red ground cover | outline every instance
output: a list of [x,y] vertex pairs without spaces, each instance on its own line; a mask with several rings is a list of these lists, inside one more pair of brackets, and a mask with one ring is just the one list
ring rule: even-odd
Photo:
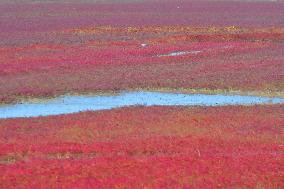
[[[60,1],[33,1],[29,0],[17,1],[4,0],[0,2],[0,103],[14,102],[29,97],[39,97],[54,96],[69,93],[76,93],[120,90],[142,88],[168,88],[173,89],[184,88],[253,91],[260,91],[276,93],[283,90],[283,46],[284,33],[283,29],[284,5],[283,1],[219,1],[169,0],[157,1],[141,0],[131,1],[127,0],[121,1],[108,0],[104,1],[81,1],[68,0]],[[176,51],[200,51],[177,57],[158,57],[158,55],[170,53]],[[142,43],[148,44],[144,49]]]
[[94,26],[95,25],[131,26],[160,25],[180,25],[203,26],[229,26],[234,25],[246,27],[261,27],[284,26],[283,15],[284,17],[284,5],[283,1],[276,1],[272,2],[266,1],[248,1],[244,0],[234,1],[190,0],[144,0],[134,1],[128,0],[123,2],[119,1],[102,1],[99,3],[89,3],[85,1],[71,1],[69,0],[61,1],[38,1],[26,0],[17,2],[9,0],[2,0],[0,6],[0,11],[2,14],[0,31],[12,33],[16,31],[24,32],[37,31],[51,31],[69,28]]
[[265,106],[189,107],[134,107],[105,111],[81,113],[70,115],[22,119],[9,119],[0,121],[0,188],[95,188],[210,188],[283,188],[284,159],[283,134],[284,118],[283,105]]
[[[284,59],[283,47],[284,31],[280,28],[271,28],[257,29],[234,27],[187,27],[183,26],[121,27],[102,26],[98,27],[68,29],[52,33],[47,33],[45,37],[41,38],[41,42],[34,44],[30,41],[26,44],[19,44],[15,46],[5,45],[0,50],[0,101],[4,103],[16,101],[21,98],[54,96],[69,93],[74,93],[124,90],[142,88],[164,88],[177,89],[182,88],[236,90],[248,91],[281,92],[283,88],[283,78],[284,68],[282,63]],[[190,53],[182,56],[160,56],[180,51]],[[50,42],[46,42],[48,38],[53,36]],[[143,42],[148,46],[142,47]]]
[[[23,98],[55,96],[67,93],[101,92],[134,89],[164,88],[171,89],[189,88],[252,91],[261,91],[265,93],[283,92],[284,68],[284,29],[284,2],[250,1],[207,1],[175,0],[157,1],[141,0],[133,1],[127,0],[119,1],[107,0],[103,2],[93,3],[72,0],[44,1],[14,1],[2,0],[0,6],[0,104],[18,101]],[[183,188],[284,188],[284,118],[283,105],[263,106],[195,107],[132,107],[113,110],[36,118],[0,120],[0,188]],[[161,56],[178,51],[194,52],[181,56]],[[148,44],[143,48],[140,44]]]

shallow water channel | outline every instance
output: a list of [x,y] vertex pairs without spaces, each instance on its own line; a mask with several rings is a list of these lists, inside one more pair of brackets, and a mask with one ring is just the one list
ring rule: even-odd
[[88,95],[74,96],[63,96],[49,100],[36,102],[21,102],[23,103],[0,106],[0,118],[32,117],[54,115],[74,113],[84,111],[90,111],[103,110],[115,108],[139,105],[146,106],[151,106],[155,105],[164,106],[212,106],[235,105],[244,105],[267,104],[279,104],[284,103],[284,98],[276,98],[252,96],[231,95],[215,94],[217,95],[201,94],[189,94],[175,93],[157,92],[136,91],[132,92],[124,92],[113,95],[102,95],[92,96]]

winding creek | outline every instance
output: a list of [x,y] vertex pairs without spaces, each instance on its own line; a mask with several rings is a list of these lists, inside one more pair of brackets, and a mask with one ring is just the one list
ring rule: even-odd
[[84,111],[90,111],[103,110],[137,105],[148,106],[158,105],[161,106],[212,106],[235,105],[245,105],[268,104],[280,104],[284,103],[284,98],[276,98],[252,96],[231,95],[215,94],[217,95],[199,94],[187,94],[177,93],[155,92],[138,91],[134,92],[123,92],[116,95],[84,96],[63,96],[46,101],[32,102],[23,102],[23,103],[0,106],[0,118],[7,118],[30,117],[56,115],[74,113]]

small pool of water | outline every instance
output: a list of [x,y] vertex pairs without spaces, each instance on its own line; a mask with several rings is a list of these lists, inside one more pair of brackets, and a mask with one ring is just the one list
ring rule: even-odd
[[176,52],[172,52],[168,54],[157,55],[159,56],[157,57],[161,57],[174,56],[180,56],[190,54],[195,54],[195,55],[201,52],[202,51],[180,51]]
[[235,105],[244,105],[267,104],[277,104],[284,103],[284,98],[275,98],[251,96],[229,95],[225,95],[219,94],[215,95],[199,94],[186,94],[176,93],[152,92],[136,91],[138,92],[124,92],[117,95],[95,96],[64,96],[47,101],[37,102],[26,102],[19,104],[0,106],[0,118],[32,117],[53,115],[66,114],[84,111],[90,111],[103,110],[122,107],[139,105],[146,106],[160,105],[161,106],[212,106]]

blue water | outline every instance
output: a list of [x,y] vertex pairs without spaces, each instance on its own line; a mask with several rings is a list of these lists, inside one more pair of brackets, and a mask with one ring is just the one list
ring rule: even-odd
[[146,92],[140,91],[138,92],[126,92],[111,96],[112,95],[104,96],[65,96],[43,102],[27,102],[19,104],[0,106],[0,118],[32,117],[54,115],[65,114],[91,110],[92,111],[109,109],[136,105],[151,106],[155,105],[168,106],[180,105],[181,106],[211,106],[234,105],[243,105],[266,104],[277,104],[284,103],[284,98],[275,98],[251,96],[229,95],[224,95],[188,94],[156,92]]

